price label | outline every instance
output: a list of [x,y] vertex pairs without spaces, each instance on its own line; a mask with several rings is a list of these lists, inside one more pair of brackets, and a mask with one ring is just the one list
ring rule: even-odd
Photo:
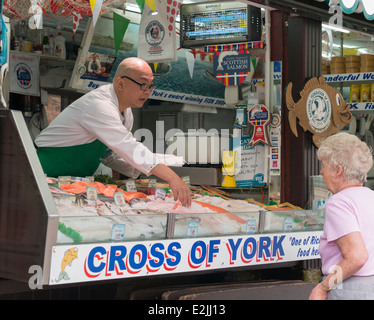
[[126,190],[129,192],[135,192],[137,191],[136,187],[135,182],[134,180],[129,180],[127,181],[126,182]]
[[87,202],[89,206],[96,206],[97,196],[97,188],[95,187],[90,186],[86,186],[86,192]]
[[187,224],[187,237],[196,237],[198,234],[198,229],[199,221],[189,221]]
[[246,232],[247,234],[251,234],[255,233],[256,229],[256,219],[248,219],[246,225]]
[[70,184],[71,182],[71,176],[59,176],[58,179],[58,186],[60,187],[62,185]]
[[156,187],[155,196],[155,200],[158,200],[156,199],[161,198],[163,200],[165,200],[166,196],[166,191],[164,189]]
[[282,231],[292,231],[293,222],[293,218],[291,217],[286,217],[284,220],[284,230]]
[[188,185],[190,186],[190,177],[188,176],[183,176],[182,178],[182,182],[183,181]]
[[152,178],[153,179],[149,179],[148,186],[148,187],[153,188],[157,187],[156,186],[156,184],[157,180]]
[[115,204],[115,205],[120,206],[121,206],[121,207],[125,205],[125,201],[124,196],[122,192],[117,192],[113,193],[113,195],[114,200]]
[[94,183],[95,181],[95,177],[93,176],[86,176],[86,180],[87,179],[89,183]]
[[124,240],[125,232],[125,224],[115,224],[112,226],[112,230],[111,239],[113,241],[119,241]]

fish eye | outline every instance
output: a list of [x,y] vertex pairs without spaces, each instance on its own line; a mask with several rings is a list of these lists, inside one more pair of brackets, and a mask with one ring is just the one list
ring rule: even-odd
[[341,104],[341,98],[339,93],[337,93],[336,96],[336,101],[338,106],[342,105]]

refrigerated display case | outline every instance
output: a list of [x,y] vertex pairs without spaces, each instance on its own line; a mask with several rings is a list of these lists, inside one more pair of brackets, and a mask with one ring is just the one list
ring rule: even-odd
[[[204,195],[193,200],[192,213],[172,200],[153,199],[149,196],[121,205],[116,204],[112,197],[100,194],[93,204],[84,194],[73,194],[55,185],[54,181],[44,175],[21,111],[0,109],[0,175],[0,277],[25,282],[30,278],[29,268],[33,266],[40,266],[43,271],[43,285],[73,284],[83,282],[201,271],[209,272],[215,270],[319,258],[318,247],[324,218],[311,210],[281,210],[271,211],[243,200],[230,200]],[[218,208],[218,213],[211,209]]]

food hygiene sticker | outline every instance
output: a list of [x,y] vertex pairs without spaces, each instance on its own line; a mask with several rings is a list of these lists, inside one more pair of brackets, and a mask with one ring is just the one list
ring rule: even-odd
[[202,238],[190,237],[191,238],[146,241],[105,243],[74,245],[60,245],[52,247],[51,268],[49,284],[54,285],[104,280],[109,280],[133,277],[171,274],[184,272],[205,271],[229,268],[314,259],[320,258],[318,249],[322,231],[314,231],[312,232],[286,232],[274,234],[252,234],[236,236]]

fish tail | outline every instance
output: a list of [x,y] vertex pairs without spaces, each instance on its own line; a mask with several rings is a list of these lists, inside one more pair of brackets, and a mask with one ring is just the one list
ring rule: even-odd
[[290,110],[288,115],[290,127],[295,136],[298,137],[297,129],[296,124],[296,116],[294,111],[292,110]]
[[58,277],[58,279],[56,279],[56,283],[57,282],[61,281],[64,277],[63,272],[61,271]]
[[287,87],[286,97],[286,101],[287,107],[289,110],[294,110],[295,105],[295,101],[293,100],[292,93],[292,82],[290,82]]
[[292,82],[290,82],[287,87],[286,98],[286,104],[289,111],[288,115],[290,127],[295,136],[298,137],[297,129],[296,124],[296,114],[294,110],[295,108],[295,101],[293,100],[292,93]]

